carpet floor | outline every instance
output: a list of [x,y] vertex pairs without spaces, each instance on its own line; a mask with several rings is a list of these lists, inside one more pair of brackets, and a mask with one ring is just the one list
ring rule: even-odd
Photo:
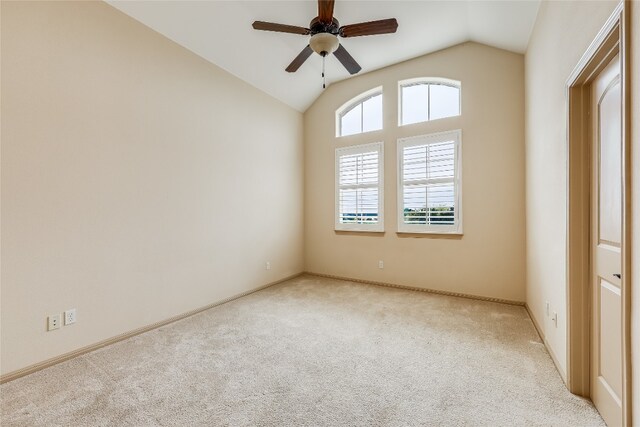
[[502,426],[525,425],[566,426],[596,426],[605,425],[590,401],[568,393],[523,307],[307,276],[301,276],[147,333],[129,339],[0,386],[1,420],[3,426],[452,426]]

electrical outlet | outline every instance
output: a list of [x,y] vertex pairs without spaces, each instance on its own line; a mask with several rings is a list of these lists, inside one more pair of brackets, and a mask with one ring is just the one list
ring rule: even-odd
[[53,315],[49,315],[48,318],[48,331],[53,331],[51,330],[59,329],[61,325],[61,318],[60,314],[57,314]]
[[556,312],[554,312],[551,320],[553,321],[555,327],[557,328],[558,321],[558,317]]
[[383,269],[384,267],[384,262],[383,260],[379,260],[378,265],[379,269]]
[[265,268],[267,269],[265,270],[271,270],[271,264],[270,262],[266,262]]
[[547,318],[550,314],[550,304],[547,300],[546,305],[546,312]]
[[76,322],[76,309],[74,308],[75,309],[71,309],[64,312],[64,326],[72,324]]

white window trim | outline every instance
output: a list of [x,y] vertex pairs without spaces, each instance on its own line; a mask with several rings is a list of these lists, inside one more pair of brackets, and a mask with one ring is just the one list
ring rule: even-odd
[[[334,214],[335,230],[340,231],[373,232],[384,232],[384,142],[373,143],[337,148],[335,152],[335,210]],[[340,193],[339,170],[339,162],[340,156],[346,155],[363,153],[373,151],[378,151],[378,222],[375,224],[348,224],[340,223],[339,219],[340,215],[339,208]]]
[[[462,130],[454,130],[399,139],[397,145],[398,172],[397,187],[397,203],[398,233],[427,234],[446,234],[463,235],[462,200],[462,173],[461,169],[462,161]],[[445,142],[454,140],[454,167],[455,171],[454,176],[454,225],[432,225],[428,224],[422,225],[404,223],[404,185],[403,154],[404,148],[413,146]]]
[[[398,82],[398,126],[408,126],[436,121],[446,119],[461,117],[463,112],[462,109],[462,86],[460,81],[445,78],[433,77],[422,77],[418,78],[406,79]],[[429,119],[424,121],[406,124],[403,124],[402,119],[402,110],[403,106],[402,97],[402,88],[408,86],[419,85],[421,84],[436,84],[445,85],[458,88],[459,90],[459,115],[430,120]],[[428,106],[430,100],[430,93],[426,101]]]
[[[341,117],[359,104],[363,103],[369,99],[379,95],[383,95],[383,89],[382,85],[374,88],[362,93],[346,102],[341,107],[337,109],[335,114],[336,132],[336,138],[349,137],[374,132],[378,132],[384,128],[384,95],[383,97],[382,110],[382,115],[383,119],[382,128],[374,130],[346,135],[342,136],[341,121]],[[360,119],[363,120],[363,114]]]

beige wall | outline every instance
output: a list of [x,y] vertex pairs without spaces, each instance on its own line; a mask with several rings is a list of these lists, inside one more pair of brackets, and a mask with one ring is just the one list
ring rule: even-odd
[[[523,301],[525,296],[524,239],[524,143],[523,56],[474,43],[467,43],[331,85],[305,113],[305,269],[312,272],[483,296]],[[403,237],[396,234],[396,140],[401,137],[431,133],[452,129],[462,129],[462,165],[464,233],[462,238],[439,238],[435,236]],[[335,148],[384,140],[385,148],[385,233],[372,235],[334,231],[334,158]],[[402,127],[397,127],[397,81],[417,77],[443,77],[462,81],[462,116]],[[383,88],[384,130],[365,134],[340,138],[335,137],[334,115],[337,108],[358,94],[382,84]],[[378,260],[384,260],[384,270],[378,269]]]
[[[28,365],[213,302],[302,270],[302,121],[299,114],[107,6],[99,3],[14,3],[2,1],[2,172],[1,373],[7,373]],[[522,57],[495,49],[469,43],[332,85],[305,114],[306,150],[306,269],[315,272],[524,301],[524,178]],[[616,2],[543,2],[524,65],[526,76],[527,301],[564,371],[566,354],[565,204],[566,162],[564,85],[569,73],[614,7]],[[400,137],[462,127],[465,236],[459,239],[401,238],[395,234],[395,140]],[[385,192],[386,232],[383,237],[333,232],[334,151],[335,147],[385,140]],[[397,128],[397,80],[420,76],[447,77],[463,81],[463,110],[481,113],[403,128]],[[350,98],[377,85],[385,85],[385,131],[338,139],[334,138],[334,110]],[[640,209],[640,168],[634,167],[633,360],[640,359],[640,226],[636,226]],[[77,307],[78,324],[45,333],[46,315]],[[633,3],[633,77],[640,74],[640,5]],[[252,223],[226,206],[242,209],[253,196],[264,223]],[[634,365],[634,417],[640,426],[640,369]],[[640,84],[632,82],[634,123],[640,123]],[[544,313],[545,300],[559,313],[559,327],[554,329]],[[633,126],[633,160],[640,165],[640,127]],[[485,208],[497,203],[506,214],[498,219]],[[377,260],[385,259],[385,270],[377,269]],[[272,271],[264,271],[265,261],[272,261]]]
[[[2,2],[2,207],[2,315],[1,371],[5,373],[182,313],[302,271],[303,204],[302,199],[302,115],[175,44],[102,2],[52,3]],[[77,324],[46,333],[46,315],[77,307]],[[265,261],[272,261],[272,270],[265,270]]]
[[631,74],[632,118],[631,122],[632,126],[632,229],[632,290],[631,294],[632,302],[632,373],[633,377],[632,388],[633,410],[633,422],[634,426],[640,426],[640,2],[630,3],[631,15]]
[[[544,2],[541,7],[526,56],[527,234],[527,299],[534,316],[543,327],[549,345],[558,358],[562,371],[566,370],[566,287],[565,264],[566,225],[564,221],[552,222],[547,218],[534,215],[548,205],[559,205],[564,220],[566,201],[566,112],[564,89],[568,76],[586,49],[615,7],[617,2]],[[640,426],[640,307],[640,166],[640,81],[640,2],[629,2],[631,19],[632,163],[632,293],[632,371],[633,381],[632,404],[634,425]],[[559,314],[559,327],[555,329],[544,313],[544,301],[549,301]]]
[[[541,326],[551,352],[555,355],[561,373],[566,378],[566,348],[567,344],[566,315],[567,294],[566,263],[567,146],[566,139],[566,81],[587,48],[616,6],[615,1],[571,2],[545,2],[541,4],[525,59],[526,89],[526,162],[527,224],[527,301],[534,317]],[[558,312],[558,327],[554,326],[550,316],[545,315],[545,301],[550,302],[550,312]]]

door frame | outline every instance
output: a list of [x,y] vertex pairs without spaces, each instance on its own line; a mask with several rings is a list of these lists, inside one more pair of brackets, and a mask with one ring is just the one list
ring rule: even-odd
[[590,397],[590,359],[591,283],[590,247],[592,144],[591,121],[589,115],[591,104],[590,90],[593,79],[616,54],[620,54],[622,109],[622,202],[622,277],[621,284],[622,306],[622,350],[623,388],[622,395],[623,425],[631,426],[631,339],[630,332],[631,322],[630,311],[631,259],[630,255],[631,233],[631,189],[630,124],[629,54],[628,31],[629,27],[628,0],[619,3],[574,69],[566,83],[568,160],[567,169],[567,314],[567,387],[574,394]]

